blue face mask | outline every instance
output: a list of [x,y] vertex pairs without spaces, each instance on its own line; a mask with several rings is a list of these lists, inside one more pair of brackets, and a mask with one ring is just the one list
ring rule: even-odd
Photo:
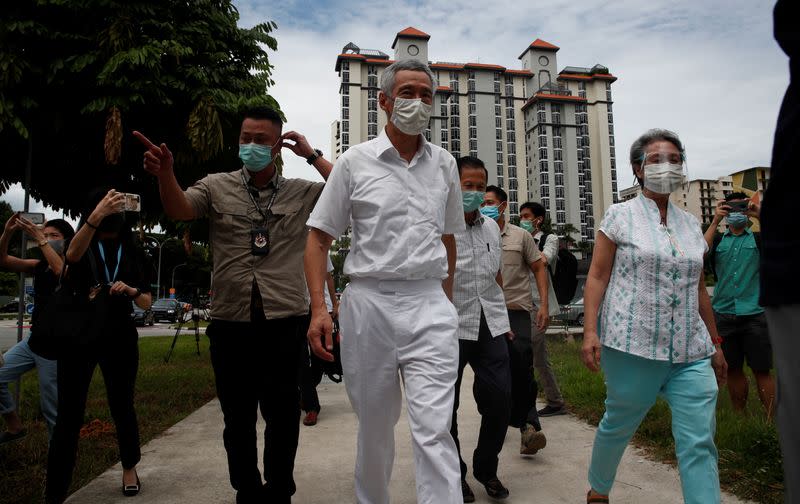
[[731,212],[727,217],[727,222],[729,226],[736,228],[740,228],[745,226],[749,219],[744,213],[738,212]]
[[520,227],[531,234],[534,230],[534,225],[532,221],[528,220],[520,220],[519,228]]
[[463,211],[466,213],[472,212],[478,209],[483,202],[484,198],[484,193],[480,191],[462,191],[462,197]]
[[266,168],[273,160],[272,151],[272,147],[253,143],[239,145],[239,157],[247,170],[254,173],[259,172]]
[[498,207],[494,206],[487,206],[481,207],[480,211],[483,215],[496,221],[499,219],[500,215]]

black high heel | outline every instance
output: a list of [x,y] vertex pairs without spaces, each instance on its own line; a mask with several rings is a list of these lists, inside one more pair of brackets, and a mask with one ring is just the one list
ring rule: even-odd
[[137,472],[136,477],[136,485],[125,485],[123,481],[122,491],[123,495],[127,497],[136,496],[140,491],[141,487],[141,483]]

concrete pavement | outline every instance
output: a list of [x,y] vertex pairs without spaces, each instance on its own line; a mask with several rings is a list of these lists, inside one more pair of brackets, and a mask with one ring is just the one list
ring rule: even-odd
[[[215,399],[171,428],[163,435],[144,446],[138,470],[142,481],[142,490],[135,504],[212,504],[231,504],[236,501],[229,484],[225,454],[222,442],[222,417],[218,403]],[[548,446],[534,457],[519,456],[519,432],[515,429],[509,429],[501,459],[499,475],[510,491],[509,503],[585,503],[587,467],[595,430],[582,421],[568,415],[541,419],[548,438]],[[296,462],[295,477],[298,490],[293,502],[307,504],[338,504],[355,502],[353,483],[356,425],[343,384],[322,383],[318,389],[322,406],[319,423],[313,427],[301,426],[301,437]],[[678,472],[670,466],[650,461],[639,450],[628,448],[618,472],[618,479],[611,497],[614,504],[676,504],[682,502]],[[392,504],[412,504],[416,502],[413,460],[405,409],[395,433],[397,450],[391,488]],[[126,503],[134,502],[121,494],[121,466],[117,464],[73,495],[69,502],[73,504]],[[473,375],[467,367],[462,386],[462,405],[459,412],[459,429],[467,462],[471,467],[471,453],[475,446],[479,425],[479,418],[471,392]],[[496,502],[487,497],[481,485],[470,476],[468,480],[480,503]],[[723,495],[723,502],[731,504],[746,502],[729,495]]]

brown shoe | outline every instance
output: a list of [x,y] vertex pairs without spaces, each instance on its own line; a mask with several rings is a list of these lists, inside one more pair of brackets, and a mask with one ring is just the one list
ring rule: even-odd
[[309,411],[306,415],[302,423],[306,426],[312,426],[316,425],[318,418],[318,412],[316,411]]
[[532,425],[527,424],[521,434],[521,443],[520,454],[525,455],[532,455],[537,453],[538,451],[546,446],[546,437],[542,431],[536,431]]
[[587,494],[587,504],[609,504],[609,497],[597,493],[591,490]]

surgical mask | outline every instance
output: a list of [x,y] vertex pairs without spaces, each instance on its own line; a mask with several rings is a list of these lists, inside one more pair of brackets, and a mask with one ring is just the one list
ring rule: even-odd
[[520,223],[520,227],[531,234],[534,231],[535,227],[532,221],[528,220],[521,220]]
[[729,226],[736,228],[740,228],[745,226],[748,221],[748,217],[744,213],[738,212],[731,212],[727,217],[727,222]]
[[248,171],[255,173],[259,172],[266,168],[273,160],[272,151],[273,147],[253,143],[239,145],[239,157],[242,162]]
[[462,191],[462,199],[463,209],[465,213],[473,212],[478,209],[483,202],[484,198],[484,193],[479,191]]
[[648,164],[644,166],[644,187],[655,193],[662,194],[669,194],[680,188],[684,179],[682,164],[664,163],[658,163],[656,164]]
[[423,133],[428,126],[432,110],[432,105],[424,103],[421,99],[408,99],[397,97],[394,101],[394,105],[391,117],[391,122],[402,132],[408,135],[417,135]]
[[60,240],[48,240],[48,243],[53,250],[59,255],[63,255],[64,249],[64,240],[62,239]]
[[498,207],[494,206],[487,206],[481,207],[480,211],[483,215],[496,221],[499,219],[500,215]]

